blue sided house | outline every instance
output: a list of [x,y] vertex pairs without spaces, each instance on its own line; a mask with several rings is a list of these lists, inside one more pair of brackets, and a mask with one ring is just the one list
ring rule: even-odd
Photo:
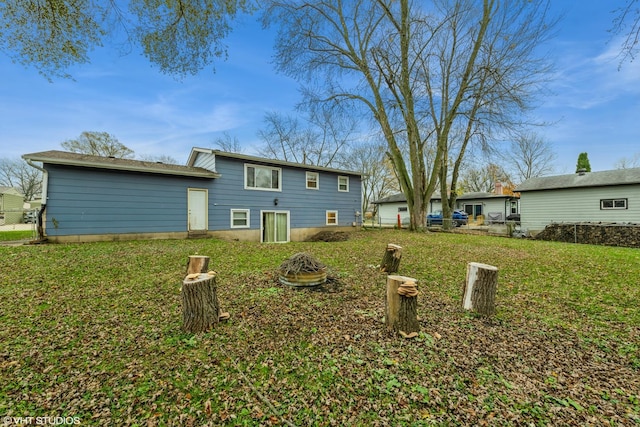
[[263,242],[301,241],[320,231],[345,231],[361,225],[361,173],[300,164],[208,149],[193,148],[186,165],[175,165],[57,151],[47,151],[22,155],[27,162],[43,171],[42,237],[54,242],[84,242],[88,241],[191,237],[200,236]]

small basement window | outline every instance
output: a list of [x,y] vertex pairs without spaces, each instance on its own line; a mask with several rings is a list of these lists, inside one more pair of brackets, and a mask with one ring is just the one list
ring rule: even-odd
[[627,209],[628,201],[628,199],[624,198],[622,199],[601,199],[600,202],[600,209],[602,210],[619,209]]
[[316,172],[306,172],[306,188],[309,189],[318,189],[319,187],[319,174]]
[[326,225],[337,225],[338,223],[338,211],[326,211]]
[[249,228],[250,226],[249,217],[250,211],[247,209],[231,209],[231,228]]

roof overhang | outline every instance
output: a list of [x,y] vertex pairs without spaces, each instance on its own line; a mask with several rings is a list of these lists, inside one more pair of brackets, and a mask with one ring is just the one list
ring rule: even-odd
[[220,177],[220,174],[201,168],[186,166],[117,158],[97,156],[51,150],[50,151],[26,154],[22,156],[23,159],[50,164],[101,169],[126,171],[157,174],[180,176],[203,178],[211,179]]

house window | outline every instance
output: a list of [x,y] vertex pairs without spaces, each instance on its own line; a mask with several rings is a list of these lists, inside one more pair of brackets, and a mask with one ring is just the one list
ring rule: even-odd
[[349,177],[347,176],[338,176],[338,191],[343,192],[348,192],[349,190]]
[[600,202],[600,209],[602,210],[617,209],[627,209],[627,200],[629,200],[625,198],[623,199],[601,199]]
[[247,209],[231,209],[231,228],[249,228],[250,226],[249,217],[250,211]]
[[309,189],[318,189],[319,187],[319,174],[316,172],[306,172],[306,188]]
[[326,211],[326,225],[337,225],[338,223],[338,211]]
[[408,207],[398,207],[398,213],[408,212]]
[[513,201],[511,202],[510,203],[510,213],[513,214],[517,214],[517,202]]
[[265,166],[245,164],[245,189],[251,189],[273,191],[281,191],[281,169],[279,168]]

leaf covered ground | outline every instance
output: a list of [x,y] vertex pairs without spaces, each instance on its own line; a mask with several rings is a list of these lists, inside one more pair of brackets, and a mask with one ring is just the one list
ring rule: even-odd
[[[639,298],[640,254],[637,249],[577,245],[441,233],[412,234],[398,230],[354,232],[348,241],[291,243],[278,245],[213,240],[151,241],[0,247],[0,416],[76,416],[83,425],[294,425],[298,426],[391,425],[640,425],[640,315],[637,304]],[[191,335],[182,333],[180,288],[189,255],[210,255],[210,267],[217,269],[218,297],[231,318],[206,334]],[[421,332],[417,339],[407,340],[388,334],[383,324],[385,276],[377,268],[388,242],[404,246],[399,274],[415,278],[419,285],[418,308]],[[459,309],[467,263],[475,260],[499,267],[497,315],[488,320]],[[297,252],[310,253],[329,267],[329,282],[318,289],[295,289],[279,284],[277,268],[285,260]]]

